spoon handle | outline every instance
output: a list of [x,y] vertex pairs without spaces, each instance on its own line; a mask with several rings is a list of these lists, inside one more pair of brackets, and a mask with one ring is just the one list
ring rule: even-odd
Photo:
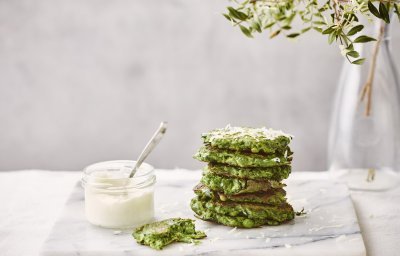
[[143,162],[152,151],[162,138],[163,136],[166,132],[167,126],[167,122],[161,122],[160,126],[149,141],[139,156],[134,167],[131,172],[128,178],[132,178],[136,172]]

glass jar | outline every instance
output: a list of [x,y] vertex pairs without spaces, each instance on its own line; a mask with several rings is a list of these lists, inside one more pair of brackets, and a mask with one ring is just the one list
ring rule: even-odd
[[154,187],[156,180],[153,167],[149,164],[143,163],[132,178],[128,177],[136,161],[118,160],[96,163],[85,168],[83,172],[82,182],[85,192],[85,214],[88,221],[94,225],[106,228],[114,228],[121,229],[130,228],[147,223],[152,221],[154,217]]
[[[367,61],[362,65],[353,65],[346,62],[343,67],[336,96],[334,111],[331,122],[328,153],[329,169],[334,176],[348,184],[351,189],[364,190],[384,190],[396,187],[399,182],[400,160],[400,87],[396,68],[390,50],[389,26],[380,21],[369,29],[375,31],[374,35],[376,39],[381,35],[381,43],[357,44],[363,57],[367,57]],[[365,86],[367,81],[371,81],[372,85],[370,93],[370,105],[364,105],[369,101],[361,101]]]

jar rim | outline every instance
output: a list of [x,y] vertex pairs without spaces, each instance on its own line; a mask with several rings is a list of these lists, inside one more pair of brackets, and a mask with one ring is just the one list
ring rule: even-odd
[[[126,181],[125,185],[111,186],[107,187],[107,190],[116,190],[134,188],[140,188],[148,186],[154,184],[155,181],[154,168],[153,166],[147,163],[142,163],[135,175],[131,179],[126,172],[127,177],[119,176],[115,178],[109,177],[105,178],[108,180],[115,181]],[[94,163],[88,166],[83,169],[83,175],[81,181],[82,186],[84,187],[88,184],[97,188],[98,189],[104,189],[104,182],[102,186],[98,181],[102,179],[101,177],[97,179],[97,183],[90,180],[91,174],[96,172],[107,171],[120,171],[122,167],[127,167],[127,171],[134,167],[137,161],[131,160],[113,160],[109,161],[105,161]]]

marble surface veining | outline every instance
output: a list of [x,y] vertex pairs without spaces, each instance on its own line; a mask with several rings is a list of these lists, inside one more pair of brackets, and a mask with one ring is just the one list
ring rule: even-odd
[[[289,201],[298,212],[304,207],[307,214],[296,218],[292,221],[280,226],[269,226],[252,229],[237,229],[199,220],[195,221],[197,229],[204,230],[208,237],[198,245],[179,243],[173,244],[160,251],[156,251],[148,247],[137,244],[131,235],[132,230],[118,230],[104,229],[91,225],[85,220],[84,211],[84,199],[83,190],[78,183],[67,203],[62,215],[53,228],[41,251],[41,255],[94,255],[98,256],[105,255],[244,255],[303,255],[307,256],[320,255],[362,256],[366,254],[356,215],[346,185],[325,180],[301,180],[289,179],[286,187]],[[192,179],[162,180],[157,183],[155,203],[157,220],[173,217],[184,217],[195,218],[189,206],[189,201],[193,196],[192,187],[196,184],[196,180]]]

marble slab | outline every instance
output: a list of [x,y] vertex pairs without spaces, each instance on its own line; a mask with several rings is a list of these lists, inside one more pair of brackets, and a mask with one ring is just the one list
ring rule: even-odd
[[[41,251],[41,255],[45,256],[72,255],[94,255],[98,256],[107,255],[115,256],[124,255],[267,255],[281,255],[328,256],[332,255],[351,256],[364,256],[366,253],[358,222],[347,187],[343,184],[324,180],[294,180],[288,179],[287,184],[288,199],[297,211],[304,207],[307,214],[281,226],[265,227],[253,229],[239,229],[227,227],[199,220],[195,221],[197,228],[206,231],[208,237],[199,245],[179,243],[171,245],[159,252],[147,247],[139,245],[131,236],[131,230],[116,230],[104,229],[93,226],[85,220],[84,211],[84,199],[83,190],[78,183],[67,203],[63,213],[53,228]],[[190,209],[189,202],[193,195],[192,188],[199,179],[197,178],[159,179],[156,190],[156,219],[162,219],[172,217],[185,217],[194,218],[193,213]]]

